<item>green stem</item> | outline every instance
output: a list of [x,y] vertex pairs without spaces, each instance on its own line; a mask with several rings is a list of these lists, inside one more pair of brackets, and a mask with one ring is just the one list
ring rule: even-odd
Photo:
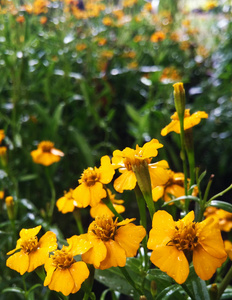
[[195,160],[194,151],[187,151],[188,158],[190,171],[190,184],[189,188],[190,188],[194,185],[195,181]]
[[230,186],[221,192],[215,195],[211,198],[209,200],[207,203],[208,204],[210,204],[211,201],[217,198],[222,196],[228,191],[232,188],[232,183]]
[[226,288],[230,283],[232,279],[232,265],[224,278],[220,284],[218,288],[217,299],[218,300],[219,300],[221,296]]
[[[185,145],[185,141],[184,124],[184,115],[180,116],[179,115],[180,127],[180,131],[181,149],[181,156],[183,165],[184,179],[184,183],[185,195],[189,194],[187,192],[188,189],[187,186],[187,167],[186,160]],[[187,198],[185,201],[185,211],[187,215],[189,208],[189,201]]]
[[73,212],[73,215],[75,219],[79,233],[79,234],[83,234],[84,232],[84,231],[81,219],[81,212],[79,208],[75,208]]
[[191,299],[195,300],[195,298],[191,291],[190,290],[187,286],[186,284],[181,284],[182,287],[189,296]]
[[203,216],[205,209],[206,205],[206,201],[208,197],[209,192],[212,182],[213,176],[211,176],[206,188],[204,196],[201,202],[200,203],[200,210],[197,221],[199,222],[203,220]]
[[56,195],[54,184],[50,174],[49,169],[47,166],[45,169],[46,176],[50,187],[51,193],[51,201],[49,206],[48,217],[49,222],[51,222],[52,218],[55,205]]
[[142,290],[141,291],[140,287],[138,287],[132,279],[128,272],[127,271],[125,267],[119,267],[120,270],[125,278],[132,287],[136,290],[139,295],[143,295],[144,294]]
[[124,219],[116,210],[113,205],[111,200],[110,199],[109,195],[106,188],[105,188],[107,195],[107,197],[101,200],[103,201],[106,206],[107,204],[107,206],[114,215],[114,216],[118,218],[119,221],[123,221]]
[[[140,216],[140,223],[147,231],[147,220],[145,203],[141,190],[140,190],[138,185],[136,185],[135,189],[134,189],[136,197],[139,210]],[[147,251],[148,253],[147,246],[147,236],[145,236],[142,242],[143,247],[144,251],[143,257],[144,259],[145,270],[147,270],[148,262],[148,258]]]

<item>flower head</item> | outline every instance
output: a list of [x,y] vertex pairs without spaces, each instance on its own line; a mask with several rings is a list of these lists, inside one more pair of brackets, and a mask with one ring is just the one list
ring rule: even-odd
[[[113,212],[109,209],[105,203],[101,200],[95,207],[91,207],[90,211],[90,215],[94,218],[104,215],[112,216],[112,217],[114,216]],[[115,199],[115,196],[108,188],[107,191],[109,198],[113,205],[116,211],[120,214],[124,212],[125,211],[125,207],[122,205],[124,201]]]
[[232,229],[232,213],[226,211],[222,209],[219,209],[215,207],[209,206],[211,207],[207,207],[204,213],[205,218],[212,217],[219,223],[219,226],[220,230],[228,232]]
[[[184,174],[182,173],[176,173],[170,170],[169,171],[169,178],[165,185],[157,186],[156,186],[152,189],[152,193],[153,201],[158,201],[161,197],[166,202],[172,201],[172,197],[177,198],[185,195],[184,182]],[[193,190],[192,195],[195,196],[198,194],[198,190],[196,186]],[[169,203],[172,204],[174,203]]]
[[232,260],[232,245],[231,241],[227,240],[224,241],[225,250],[230,260]]
[[[48,258],[45,264],[45,268],[47,275],[44,282],[44,286],[48,286],[50,290],[54,290],[58,292],[62,292],[66,296],[72,293],[76,293],[80,288],[82,283],[87,279],[89,275],[89,271],[87,266],[84,262],[80,261],[76,262],[74,256],[81,254],[80,247],[80,240],[78,236],[74,236],[66,240],[68,241],[69,246],[63,246],[61,250],[56,250],[53,255]],[[81,244],[84,249],[86,247]]]
[[48,166],[60,160],[60,157],[64,156],[64,153],[54,147],[54,143],[53,143],[49,141],[43,141],[41,142],[40,142],[37,149],[32,151],[31,154],[32,157],[34,162],[38,164],[41,164],[45,166]]
[[8,252],[7,255],[12,255],[6,260],[6,265],[10,268],[19,272],[22,276],[26,272],[31,272],[39,266],[43,265],[48,257],[50,252],[54,251],[57,247],[56,236],[53,232],[48,231],[38,240],[37,234],[38,234],[42,226],[38,226],[30,229],[22,229],[20,232],[20,239],[17,240],[16,248]]
[[171,277],[178,283],[181,284],[187,279],[189,272],[189,261],[192,260],[194,268],[198,276],[203,280],[207,280],[211,278],[218,267],[220,267],[227,257],[218,225],[213,218],[206,219],[202,222],[198,223],[193,222],[194,218],[194,212],[192,211],[189,213],[182,219],[176,222],[173,220],[172,216],[165,211],[157,211],[153,217],[152,228],[149,235],[148,248],[153,250],[150,260],[163,271],[167,273]]
[[110,162],[110,158],[107,156],[103,156],[101,159],[101,165],[99,168],[95,167],[94,168],[90,167],[83,172],[80,180],[79,181],[80,185],[73,191],[73,196],[76,201],[83,207],[87,207],[89,205],[93,207],[99,203],[101,199],[105,198],[107,195],[103,185],[109,183],[112,179],[115,172],[113,167]]
[[155,139],[153,139],[142,147],[136,145],[136,149],[132,149],[128,147],[121,151],[116,149],[113,153],[112,163],[115,168],[119,168],[119,172],[122,173],[114,182],[114,186],[115,190],[121,193],[124,190],[130,190],[134,189],[137,182],[137,180],[135,172],[139,173],[144,168],[148,167],[151,179],[154,185],[164,184],[168,179],[168,175],[166,171],[168,165],[166,161],[162,161],[157,163],[152,164],[151,162],[152,158],[158,156],[158,149],[164,146]]
[[69,191],[68,192],[64,192],[64,196],[58,199],[56,203],[57,206],[59,211],[60,211],[64,214],[74,211],[74,210],[77,206],[79,208],[83,206],[75,200],[73,196],[73,189],[69,189]]
[[5,133],[3,129],[0,129],[0,145],[2,141],[5,137]]
[[146,232],[143,226],[137,226],[131,223],[135,219],[127,219],[121,222],[115,221],[109,216],[100,216],[95,219],[90,225],[88,229],[88,233],[81,235],[82,239],[91,244],[91,248],[87,252],[82,254],[82,260],[89,264],[93,264],[95,268],[102,269],[107,269],[107,268],[120,266],[121,267],[125,266],[127,257],[134,257],[136,254],[139,247],[140,243],[145,236]]
[[[201,119],[204,118],[208,118],[208,114],[203,111],[199,111],[191,115],[190,114],[190,109],[185,109],[184,118],[184,130],[190,129],[191,128],[200,123]],[[162,136],[166,136],[169,132],[173,131],[179,134],[180,132],[180,122],[176,111],[171,117],[172,120],[170,124],[169,124],[164,128],[162,129],[161,134]]]

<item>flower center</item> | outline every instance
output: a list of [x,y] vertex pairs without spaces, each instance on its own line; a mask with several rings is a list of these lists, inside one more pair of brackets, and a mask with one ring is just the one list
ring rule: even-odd
[[38,249],[38,240],[37,236],[35,236],[29,239],[25,240],[24,239],[21,243],[21,247],[24,252],[25,253],[29,253]]
[[198,237],[196,231],[196,226],[194,222],[191,223],[186,225],[182,222],[180,222],[175,228],[174,238],[168,242],[167,246],[174,246],[180,251],[188,251],[186,252],[193,251],[193,250],[198,244]]
[[42,142],[37,146],[42,149],[43,152],[51,152],[51,150],[54,146],[54,143],[53,143],[49,141],[44,141]]
[[98,181],[99,181],[100,174],[99,173],[97,168],[92,169],[94,168],[89,167],[88,169],[84,170],[84,171],[81,178],[81,183],[83,183],[83,182],[88,186],[92,186]]
[[72,255],[67,251],[66,247],[64,247],[60,250],[57,250],[53,253],[55,254],[51,256],[53,261],[52,264],[55,267],[59,269],[65,269],[70,267],[75,261]]
[[97,217],[94,222],[93,222],[91,227],[90,230],[91,231],[99,238],[104,241],[109,241],[107,240],[113,239],[116,232],[117,226],[117,218],[114,222],[112,218],[113,217],[105,216],[100,216],[102,217]]

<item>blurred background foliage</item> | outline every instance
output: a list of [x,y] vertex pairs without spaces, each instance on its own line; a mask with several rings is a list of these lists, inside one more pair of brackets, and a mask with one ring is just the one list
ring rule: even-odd
[[[44,210],[51,197],[45,167],[33,163],[30,153],[41,140],[51,140],[65,155],[60,162],[47,168],[54,181],[57,199],[71,187],[75,188],[84,169],[91,166],[99,166],[101,155],[111,155],[114,150],[143,144],[153,138],[157,138],[165,147],[159,151],[158,159],[167,159],[173,171],[182,171],[180,156],[178,152],[179,137],[174,133],[164,138],[160,134],[161,129],[169,123],[174,110],[172,91],[172,84],[183,80],[187,96],[187,107],[193,112],[204,109],[210,117],[194,128],[196,162],[202,171],[207,170],[209,179],[211,174],[216,174],[210,193],[218,193],[231,183],[232,163],[230,156],[232,151],[231,135],[232,131],[232,36],[231,7],[229,1],[206,1],[193,8],[188,5],[188,1],[146,1],[142,0],[104,1],[79,1],[75,0],[53,1],[41,0],[29,1],[13,1],[1,0],[0,5],[0,128],[5,130],[6,136],[2,143],[7,149],[7,158],[1,157],[0,188],[7,195],[12,195],[16,201],[17,215],[16,230],[40,224],[49,227],[44,218]],[[1,205],[1,247],[0,252],[1,270],[5,269],[5,253],[11,249],[13,237],[6,234],[9,223],[4,205],[2,200]],[[55,207],[53,227],[61,239],[75,234],[75,220],[59,213]],[[6,274],[0,278],[0,290],[20,279],[13,276],[14,272],[8,269]],[[88,209],[84,209],[82,218],[86,229],[91,220]],[[125,206],[133,205],[134,200],[130,193],[124,193]],[[224,199],[230,202],[232,193],[228,193]],[[129,213],[129,218],[135,214],[132,209]]]

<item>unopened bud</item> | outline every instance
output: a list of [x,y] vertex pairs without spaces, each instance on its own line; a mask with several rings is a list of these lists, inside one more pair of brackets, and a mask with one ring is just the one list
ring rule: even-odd
[[185,108],[185,90],[182,82],[178,82],[173,85],[174,89],[174,100],[177,113],[180,119],[180,116],[184,116]]
[[5,200],[7,211],[8,216],[9,220],[14,220],[14,201],[12,196],[9,196],[5,198]]

